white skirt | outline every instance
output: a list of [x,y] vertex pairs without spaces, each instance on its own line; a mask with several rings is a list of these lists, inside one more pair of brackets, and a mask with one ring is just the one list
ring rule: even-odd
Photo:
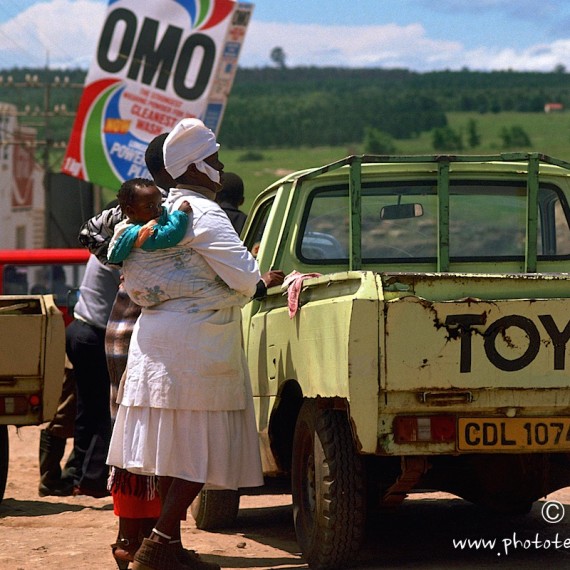
[[206,489],[234,489],[264,485],[250,384],[246,382],[246,408],[242,410],[224,411],[203,411],[140,407],[127,407],[120,404],[115,422],[107,460],[108,465],[120,467],[134,473],[173,477],[204,484]]

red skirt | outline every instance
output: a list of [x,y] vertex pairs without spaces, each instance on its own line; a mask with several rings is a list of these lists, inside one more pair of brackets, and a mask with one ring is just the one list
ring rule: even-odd
[[161,511],[161,504],[158,496],[151,500],[146,500],[133,496],[124,494],[120,493],[112,493],[114,510],[114,514],[119,517],[136,519],[141,518],[149,518],[158,519]]
[[161,503],[156,487],[156,478],[134,474],[122,469],[113,468],[109,488],[113,499],[114,513],[118,517],[139,519],[142,518],[158,518],[161,511]]

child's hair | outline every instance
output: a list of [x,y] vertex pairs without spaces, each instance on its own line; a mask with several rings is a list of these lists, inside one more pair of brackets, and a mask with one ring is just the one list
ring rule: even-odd
[[122,184],[117,194],[117,198],[122,211],[125,212],[126,207],[133,203],[136,195],[137,188],[144,187],[154,186],[155,182],[152,180],[144,178],[134,178],[126,181]]

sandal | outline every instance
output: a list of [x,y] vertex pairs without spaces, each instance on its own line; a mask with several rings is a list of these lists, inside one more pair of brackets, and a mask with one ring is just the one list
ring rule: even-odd
[[119,570],[128,570],[130,561],[131,563],[134,559],[134,555],[140,546],[140,542],[139,539],[129,539],[118,536],[116,542],[111,545],[112,553]]

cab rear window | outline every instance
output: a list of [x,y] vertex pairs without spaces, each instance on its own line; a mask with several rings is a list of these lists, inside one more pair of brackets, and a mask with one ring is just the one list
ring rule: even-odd
[[[526,188],[524,184],[462,181],[452,181],[450,185],[449,208],[449,245],[450,257],[452,261],[524,259],[526,243]],[[438,207],[435,183],[418,183],[362,184],[362,257],[364,262],[421,262],[435,259],[437,255]],[[348,186],[339,185],[315,190],[310,196],[297,245],[297,255],[305,262],[321,264],[347,262],[350,248]],[[568,207],[563,193],[552,184],[539,187],[539,209],[537,249],[539,259],[570,257],[570,233]]]

